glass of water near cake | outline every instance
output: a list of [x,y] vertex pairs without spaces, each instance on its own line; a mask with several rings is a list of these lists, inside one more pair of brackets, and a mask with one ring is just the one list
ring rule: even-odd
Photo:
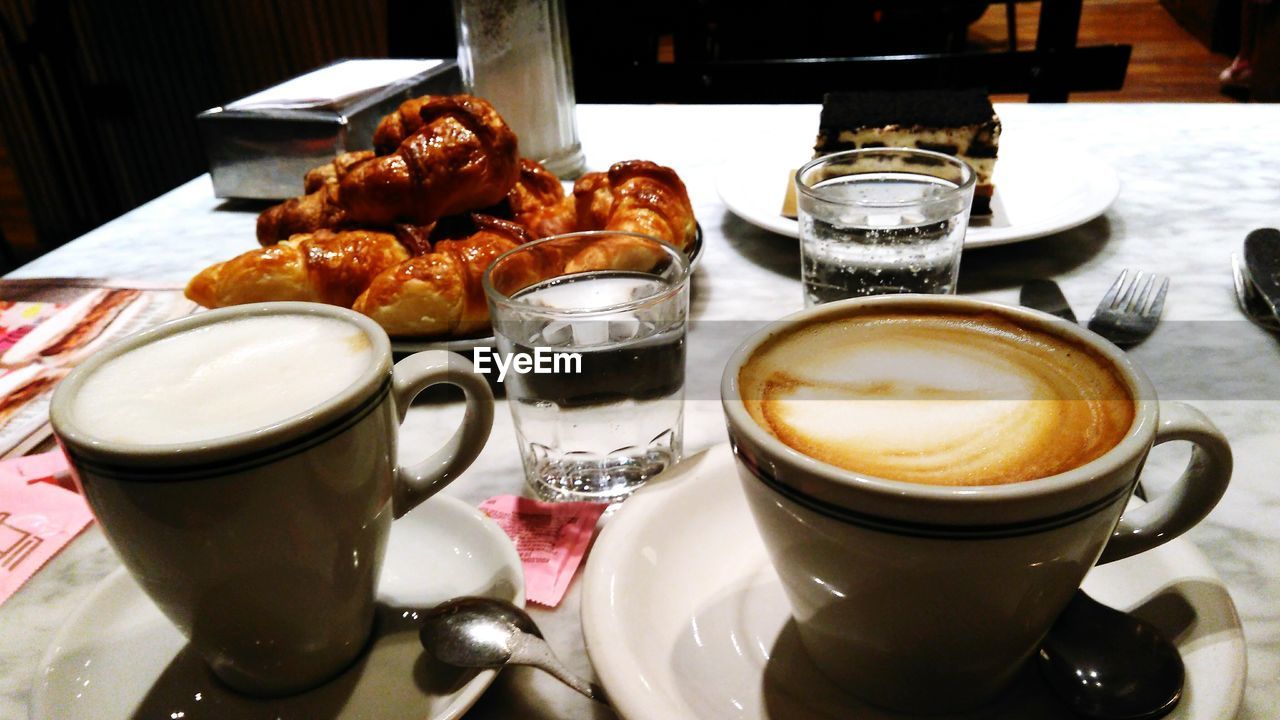
[[957,158],[936,152],[902,148],[877,148],[847,151],[820,158],[802,167],[796,176],[803,283],[806,307],[858,296],[900,293],[954,294],[957,282],[964,236],[969,217],[974,185],[974,171]]
[[971,214],[989,215],[993,190],[992,176],[1001,127],[988,98],[979,90],[830,93],[824,99],[814,160],[801,168],[795,177],[805,301],[808,306],[850,297],[898,293],[955,293],[964,238]]
[[490,362],[477,358],[503,385],[510,405],[527,483],[543,500],[613,502],[623,500],[646,481],[680,459],[682,453],[686,326],[688,316],[690,267],[684,254],[663,241],[636,232],[594,231],[557,236],[526,244],[501,255],[486,271],[483,282],[497,345]]

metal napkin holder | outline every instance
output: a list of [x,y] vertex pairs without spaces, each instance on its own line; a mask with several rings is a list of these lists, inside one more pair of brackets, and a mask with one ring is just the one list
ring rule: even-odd
[[428,94],[450,94],[462,91],[461,77],[455,60],[446,60],[420,73],[334,101],[274,106],[266,104],[237,108],[235,102],[201,112],[196,119],[204,143],[215,193],[220,198],[276,200],[302,195],[304,173],[344,152],[371,148],[373,132],[380,120],[406,99]]

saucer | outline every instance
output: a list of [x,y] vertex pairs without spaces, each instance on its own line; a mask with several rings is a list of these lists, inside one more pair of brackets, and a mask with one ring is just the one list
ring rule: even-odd
[[[585,573],[582,597],[582,624],[590,658],[615,707],[627,720],[829,718],[889,719],[903,717],[867,706],[827,682],[801,650],[783,590],[752,521],[728,445],[719,445],[681,463],[651,481],[624,504],[597,539]],[[1140,556],[1093,569],[1083,586],[1098,601],[1133,612],[1156,625],[1175,641],[1186,665],[1187,677],[1183,700],[1169,717],[1190,720],[1227,720],[1234,717],[1243,697],[1246,658],[1242,630],[1232,599],[1204,556],[1188,541],[1177,539]],[[961,716],[973,720],[1021,719],[1070,720],[1075,717],[1055,700],[1031,663],[1008,692],[988,708]]]
[[430,607],[458,595],[485,595],[524,604],[523,574],[516,550],[500,528],[477,510],[451,497],[438,495],[393,524],[378,592],[378,616],[371,648],[351,669],[319,688],[285,698],[261,700],[239,695],[223,687],[123,568],[106,577],[56,635],[42,660],[30,707],[32,720],[101,720],[109,718],[278,718],[282,720],[343,719],[390,717],[417,720],[446,720],[460,717],[496,678],[496,671],[464,671],[433,662],[420,648],[414,609]]
[[[1029,140],[1019,141],[1006,125],[993,178],[995,188],[990,216],[972,218],[965,236],[964,249],[982,248],[1026,241],[1065,231],[1098,217],[1112,205],[1120,193],[1120,177],[1104,160],[1075,148],[1053,147]],[[717,174],[717,191],[730,211],[752,225],[793,238],[799,237],[798,220],[780,214],[786,187],[795,171],[812,157],[812,148],[801,146],[787,153],[751,154],[748,159],[724,165]]]

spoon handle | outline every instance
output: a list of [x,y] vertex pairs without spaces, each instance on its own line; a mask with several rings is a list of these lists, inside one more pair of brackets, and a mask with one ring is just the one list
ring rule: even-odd
[[608,706],[608,700],[602,687],[579,678],[562,665],[545,640],[529,634],[522,634],[512,648],[509,664],[527,665],[539,668],[555,677],[568,686],[590,699]]

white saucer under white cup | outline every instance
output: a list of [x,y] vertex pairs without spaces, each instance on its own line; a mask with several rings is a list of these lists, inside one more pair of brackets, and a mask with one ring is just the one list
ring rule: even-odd
[[496,671],[460,671],[429,660],[419,643],[413,609],[428,608],[458,595],[486,595],[525,605],[523,573],[515,548],[502,530],[481,512],[451,497],[435,496],[393,524],[377,595],[379,619],[371,648],[346,673],[316,689],[286,698],[256,700],[231,692],[215,680],[200,659],[187,650],[184,636],[167,620],[123,568],[106,577],[59,631],[41,662],[29,709],[32,720],[109,720],[137,717],[189,720],[239,718],[279,718],[283,720],[349,720],[377,718],[404,720],[453,720],[464,715],[496,677]]
[[[886,719],[902,717],[869,707],[824,680],[800,649],[790,618],[790,608],[748,511],[729,446],[719,445],[684,461],[650,482],[624,504],[594,544],[583,579],[582,624],[590,658],[616,709],[626,720],[733,719],[737,720]],[[1243,701],[1246,659],[1241,623],[1229,594],[1203,555],[1186,539],[1177,539],[1139,556],[1093,569],[1083,586],[1097,600],[1145,617],[1174,640],[1186,664],[1187,678],[1183,700],[1169,717],[1174,720],[1231,720]],[[1076,718],[1058,703],[1031,667],[996,705],[964,716],[968,720],[1072,720]]]

